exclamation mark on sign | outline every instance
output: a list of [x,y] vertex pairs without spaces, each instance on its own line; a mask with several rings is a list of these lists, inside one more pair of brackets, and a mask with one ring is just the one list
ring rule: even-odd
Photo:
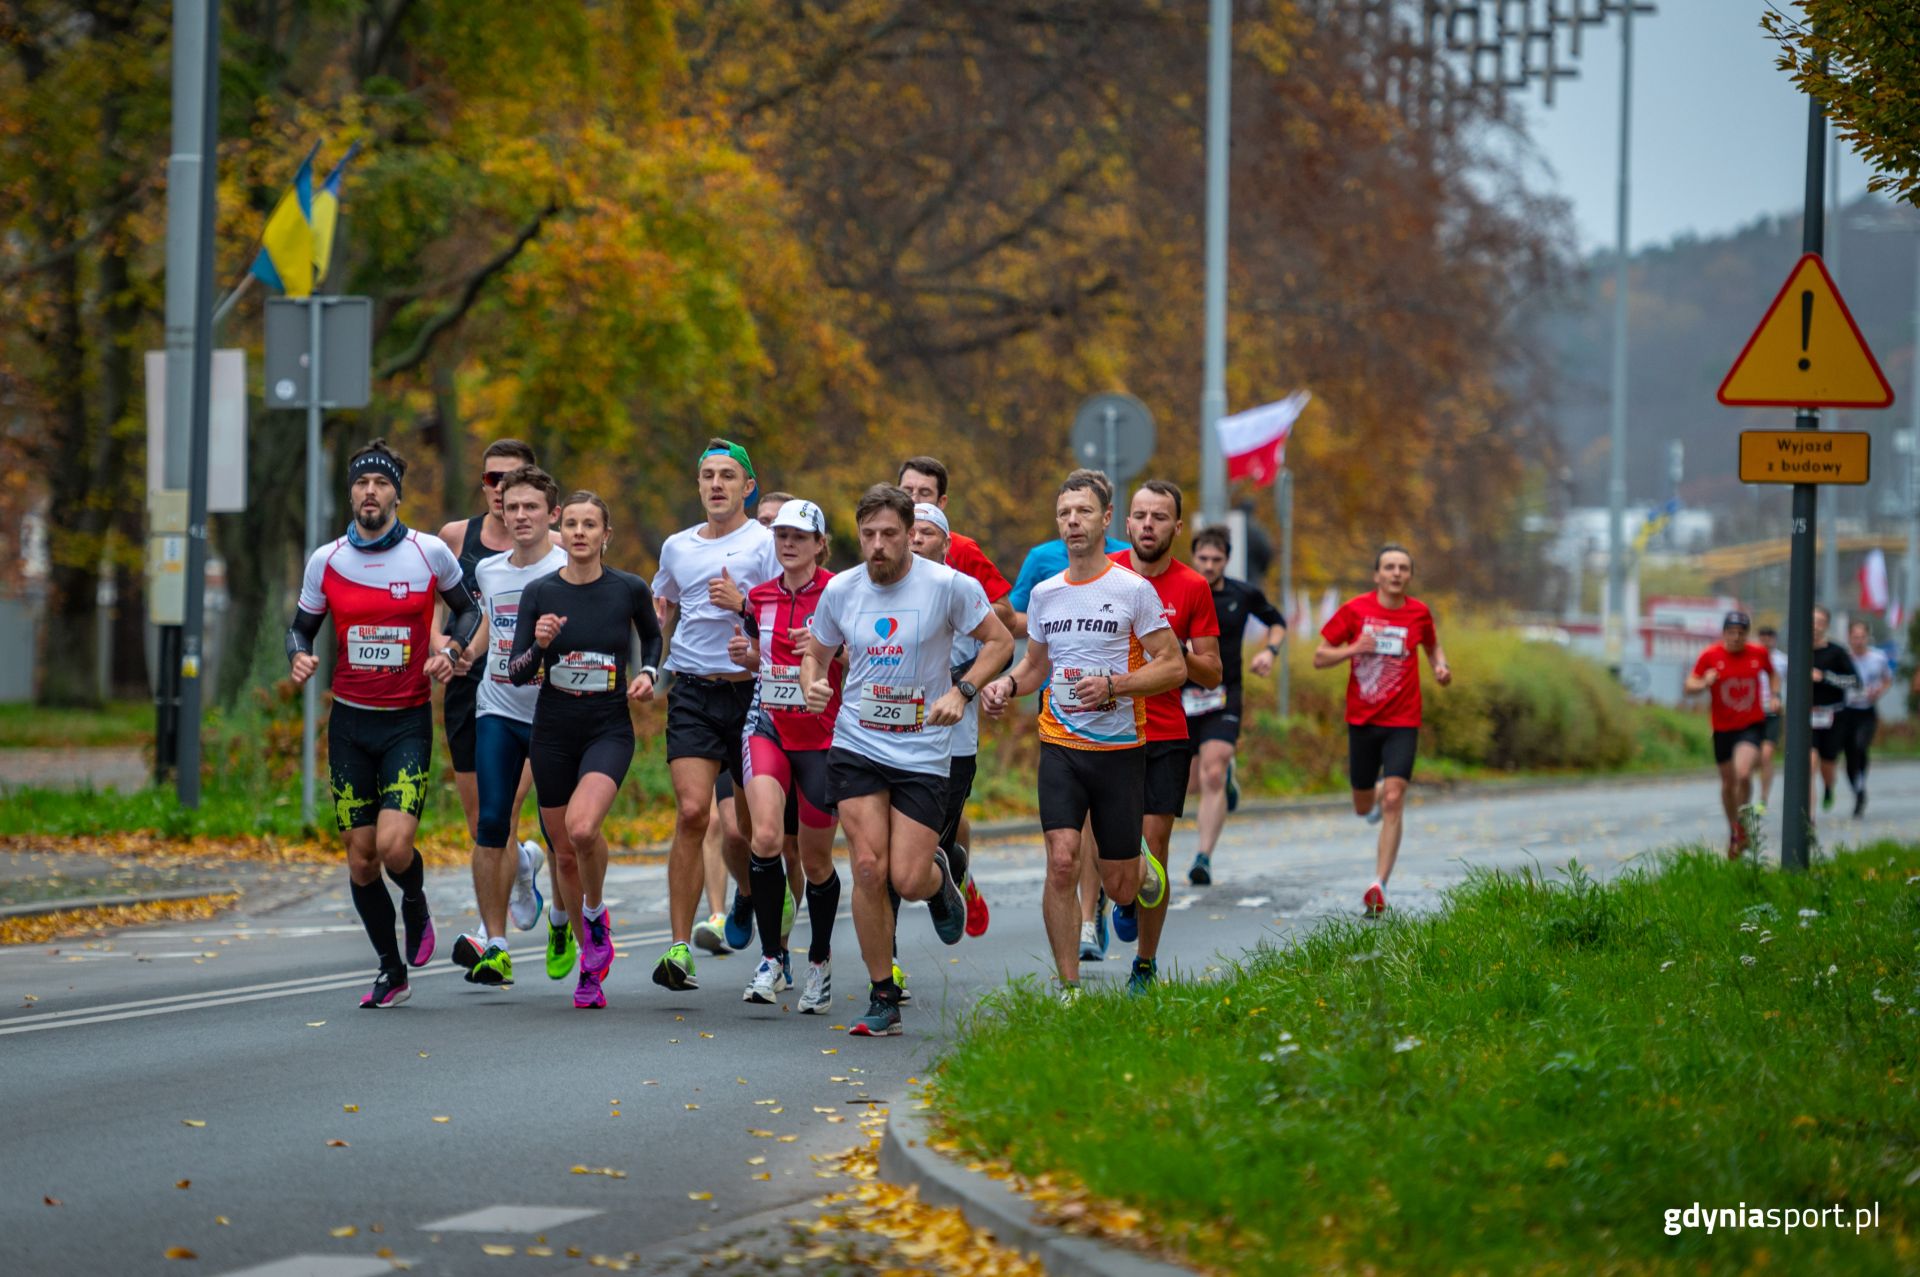
[[1805,371],[1810,369],[1810,360],[1806,356],[1809,342],[1811,321],[1815,294],[1810,290],[1803,290],[1801,297],[1801,344],[1802,356],[1798,362],[1799,369]]

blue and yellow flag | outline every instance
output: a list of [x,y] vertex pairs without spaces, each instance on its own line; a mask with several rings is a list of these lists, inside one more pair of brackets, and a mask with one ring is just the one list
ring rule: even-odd
[[[252,274],[263,282],[291,297],[311,296],[317,275],[313,216],[312,161],[319,147],[317,142],[300,166],[291,189],[281,198],[269,218],[262,236],[262,247],[251,268]],[[333,221],[329,215],[329,241]]]
[[344,171],[358,153],[360,144],[357,140],[333,169],[320,190],[313,196],[311,210],[313,276],[316,286],[328,275],[335,233]]

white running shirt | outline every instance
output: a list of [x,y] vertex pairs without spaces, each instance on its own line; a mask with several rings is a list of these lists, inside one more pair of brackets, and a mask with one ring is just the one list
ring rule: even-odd
[[710,603],[708,583],[725,569],[743,596],[755,586],[781,575],[771,531],[749,517],[740,528],[722,538],[701,537],[704,523],[674,534],[664,543],[652,588],[655,598],[679,605],[679,620],[669,639],[669,653],[663,667],[676,673],[707,676],[740,673],[740,667],[727,655],[727,646],[742,618]]
[[567,553],[558,546],[550,546],[546,555],[528,567],[515,567],[511,562],[511,550],[479,560],[474,573],[488,625],[488,649],[481,659],[486,663],[476,693],[477,715],[496,715],[531,724],[539,691],[538,678],[523,687],[515,687],[508,678],[507,667],[512,651],[521,594],[528,584],[565,566]]
[[828,583],[809,623],[815,637],[829,649],[845,644],[848,658],[841,707],[835,722],[833,744],[895,769],[947,777],[954,728],[925,724],[925,712],[950,689],[953,637],[976,629],[991,612],[983,589],[970,576],[914,555],[905,576],[886,588],[873,585],[866,564],[835,575]]
[[1891,664],[1884,651],[1870,646],[1865,653],[1857,654],[1849,652],[1854,662],[1860,683],[1854,688],[1847,691],[1845,703],[1849,709],[1865,709],[1875,707],[1874,694],[1882,684],[1890,681],[1892,676]]
[[1141,667],[1147,662],[1141,638],[1170,626],[1157,593],[1150,583],[1129,569],[1111,561],[1100,575],[1082,582],[1071,582],[1063,571],[1035,586],[1029,602],[1029,637],[1044,644],[1051,670],[1038,721],[1041,741],[1076,749],[1106,750],[1136,747],[1145,742],[1146,699],[1122,695],[1107,704],[1082,706],[1068,703],[1075,681],[1087,675],[1122,674]]

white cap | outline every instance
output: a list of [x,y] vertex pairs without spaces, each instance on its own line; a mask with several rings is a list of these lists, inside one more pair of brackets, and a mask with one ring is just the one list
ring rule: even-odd
[[949,521],[943,510],[934,504],[924,502],[915,504],[914,511],[915,522],[926,522],[938,527],[944,535],[951,536]]
[[826,519],[820,508],[811,501],[795,499],[784,502],[772,520],[770,527],[776,529],[784,527],[796,529],[824,536],[827,531]]

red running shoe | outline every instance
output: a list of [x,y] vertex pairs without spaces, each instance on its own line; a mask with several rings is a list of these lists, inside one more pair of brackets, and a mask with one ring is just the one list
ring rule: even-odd
[[1729,861],[1737,861],[1748,845],[1749,840],[1745,827],[1738,822],[1731,826],[1731,832],[1727,854]]
[[1363,898],[1366,913],[1369,917],[1382,915],[1386,910],[1386,904],[1383,891],[1379,884],[1374,884],[1368,888]]
[[990,908],[969,874],[962,885],[966,908],[965,935],[976,938],[986,933],[990,923]]

